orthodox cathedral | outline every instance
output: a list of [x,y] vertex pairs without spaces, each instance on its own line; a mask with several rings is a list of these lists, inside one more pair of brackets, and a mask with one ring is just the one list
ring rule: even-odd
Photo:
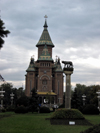
[[45,18],[44,28],[41,36],[36,46],[38,49],[38,58],[36,62],[32,56],[31,58],[28,69],[25,71],[27,72],[25,76],[26,77],[26,81],[25,92],[26,96],[30,97],[31,95],[31,91],[34,87],[35,88],[37,93],[39,97],[40,104],[42,105],[46,104],[51,105],[57,104],[55,105],[61,105],[63,102],[63,71],[61,65],[60,60],[57,56],[56,59],[56,61],[53,60],[52,55],[52,51],[55,46],[54,45],[49,34],[48,29],[47,21]]

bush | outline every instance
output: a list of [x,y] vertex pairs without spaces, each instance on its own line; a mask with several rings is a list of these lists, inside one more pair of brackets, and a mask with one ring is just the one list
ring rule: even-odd
[[33,112],[31,113],[35,112],[38,112],[39,111],[39,107],[38,107],[34,105],[30,105],[28,108],[28,112]]
[[1,112],[6,112],[6,109],[2,108],[4,109],[1,109]]
[[81,132],[82,133],[100,133],[100,124],[96,125],[94,125],[94,126],[86,130]]
[[13,105],[11,106],[9,106],[5,109],[8,111],[13,111],[14,113],[15,109],[15,106]]
[[52,114],[51,118],[54,119],[85,119],[83,115],[79,110],[75,109],[68,109],[62,108],[57,110]]
[[23,106],[20,106],[15,109],[15,113],[28,113],[28,109],[27,108]]
[[60,108],[64,108],[65,106],[65,104],[62,104],[58,107]]
[[25,107],[29,106],[29,97],[25,96],[20,97],[18,100],[17,98],[16,105],[19,106],[25,106]]
[[94,105],[90,104],[90,105],[85,106],[82,112],[84,113],[82,114],[89,114],[94,115],[95,114],[99,114],[99,112],[98,108]]
[[50,113],[50,109],[47,107],[40,107],[40,113]]

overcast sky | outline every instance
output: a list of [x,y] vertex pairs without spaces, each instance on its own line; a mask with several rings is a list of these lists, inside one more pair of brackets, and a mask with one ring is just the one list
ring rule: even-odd
[[0,73],[4,78],[7,82],[12,83],[14,87],[18,87],[25,86],[25,79],[26,69],[27,69],[32,55],[35,55],[35,60],[37,60],[37,49],[36,45],[42,33],[43,29],[44,21],[45,21],[44,16],[47,15],[48,17],[47,21],[49,34],[55,46],[53,49],[53,58],[54,60],[56,55],[60,57],[61,60],[72,61],[74,65],[74,71],[72,77],[71,75],[72,86],[74,86],[78,83],[88,85],[100,84],[100,0],[0,0],[1,19],[4,21],[6,29],[7,29],[11,32],[7,38],[5,38],[5,43],[3,47],[0,51]]

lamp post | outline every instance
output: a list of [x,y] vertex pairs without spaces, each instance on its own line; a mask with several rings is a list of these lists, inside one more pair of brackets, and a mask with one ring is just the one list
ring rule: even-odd
[[97,91],[99,92],[95,92],[99,95],[97,97],[98,99],[98,108],[100,112],[100,90]]
[[3,92],[3,88],[0,92],[1,104],[1,110],[3,107],[3,97],[5,96],[2,94],[6,92],[4,90]]
[[84,93],[82,96],[83,104],[84,107],[85,105],[86,95]]
[[14,97],[13,91],[10,95],[11,97],[11,105],[13,105],[13,101]]

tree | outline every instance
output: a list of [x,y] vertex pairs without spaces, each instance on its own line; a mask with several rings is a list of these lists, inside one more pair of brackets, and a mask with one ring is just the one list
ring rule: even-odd
[[28,107],[29,105],[29,98],[27,96],[24,96],[20,97],[18,100],[17,98],[16,104],[17,106],[21,106]]
[[24,97],[25,96],[23,88],[21,86],[19,89],[15,88],[12,87],[14,86],[10,83],[5,83],[0,86],[0,90],[4,89],[2,90],[5,91],[3,99],[5,107],[6,106],[11,105],[11,98],[10,94],[13,93],[14,95],[13,104],[15,104],[17,100],[21,97]]
[[11,32],[9,30],[5,30],[4,24],[3,20],[0,19],[0,50],[3,46],[4,42],[3,38],[6,37],[7,37],[7,35]]
[[7,84],[2,84],[0,88],[0,91],[2,88],[4,92],[5,91],[3,100],[6,107],[7,106],[11,104],[11,100],[10,95],[12,91],[13,87],[13,85],[9,83],[5,83]]
[[78,96],[76,88],[75,91],[73,93],[71,101],[71,107],[75,109],[80,109],[81,103],[81,102]]
[[30,99],[30,108],[32,112],[32,113],[36,111],[38,111],[39,107],[39,99],[35,89],[34,87],[31,92],[32,92],[32,97]]
[[19,87],[17,90],[17,98],[19,98],[23,96],[25,96],[25,94],[23,88],[24,87]]
[[88,86],[79,84],[76,84],[75,90],[77,91],[77,94],[81,102],[82,100],[82,95],[85,94],[86,96],[86,104],[94,104],[96,107],[98,105],[98,101],[96,92],[99,90],[100,90],[100,85],[92,85]]

